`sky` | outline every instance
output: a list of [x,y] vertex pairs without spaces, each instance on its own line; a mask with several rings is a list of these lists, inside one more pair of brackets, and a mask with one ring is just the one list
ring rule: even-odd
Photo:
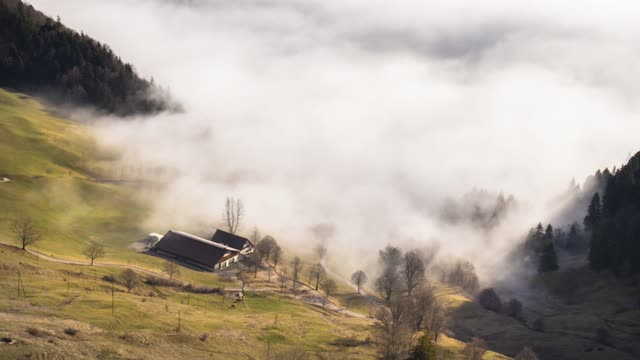
[[441,225],[434,215],[445,197],[457,197],[474,188],[515,195],[524,210],[490,241],[505,250],[513,237],[549,214],[549,199],[566,189],[572,178],[580,182],[597,169],[619,165],[640,148],[638,143],[640,95],[638,2],[556,1],[450,1],[446,2],[354,0],[263,1],[253,0],[30,0],[36,8],[109,45],[122,59],[133,64],[139,73],[166,88],[185,106],[185,113],[119,121],[103,118],[96,127],[101,141],[124,150],[126,159],[169,168],[175,172],[166,190],[154,197],[149,225],[161,232],[197,221],[219,222],[225,196],[240,196],[247,211],[242,231],[249,232],[254,225],[284,241],[307,244],[315,241],[311,229],[316,224],[334,224],[333,244],[342,250],[375,249],[388,243],[421,246],[437,240],[451,251],[490,265],[493,257],[473,231]]

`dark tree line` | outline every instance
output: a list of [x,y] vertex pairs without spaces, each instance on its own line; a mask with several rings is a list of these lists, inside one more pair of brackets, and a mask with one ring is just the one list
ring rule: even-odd
[[122,62],[107,45],[99,43],[82,33],[78,33],[37,11],[31,6],[18,1],[0,0],[0,85],[26,91],[33,91],[45,93],[58,102],[93,106],[103,111],[120,115],[129,115],[137,113],[148,113],[166,110],[170,108],[167,96],[151,82],[140,78],[135,72],[132,65]]
[[584,220],[585,225],[591,232],[589,255],[589,262],[592,269],[599,271],[609,269],[619,275],[635,274],[640,272],[640,152],[630,159],[627,164],[612,174],[607,183],[603,196],[597,193],[593,197]]
[[[530,230],[524,244],[524,252],[531,262],[537,264],[538,270],[541,273],[555,271],[559,269],[556,251],[556,243],[563,241],[558,238],[563,238],[565,234],[561,231],[554,231],[553,226],[550,224],[545,227],[544,228],[541,222],[538,225]],[[575,227],[572,227],[573,231],[577,231]]]
[[545,228],[541,223],[530,230],[522,248],[523,256],[538,266],[540,272],[554,271],[558,269],[556,250],[561,249],[575,253],[588,252],[588,259],[591,268],[596,271],[611,270],[619,276],[640,273],[640,152],[629,160],[627,164],[619,169],[599,171],[591,179],[590,189],[601,189],[591,194],[590,200],[586,205],[586,215],[583,220],[583,227],[576,223],[565,229],[559,228],[553,229],[551,224]]

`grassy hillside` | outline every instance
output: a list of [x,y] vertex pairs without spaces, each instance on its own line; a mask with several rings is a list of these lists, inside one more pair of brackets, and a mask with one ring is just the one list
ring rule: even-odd
[[[189,294],[170,288],[159,288],[164,298],[156,295],[151,298],[152,288],[144,285],[129,293],[120,285],[115,284],[115,313],[112,314],[111,284],[100,279],[105,274],[117,275],[120,270],[101,267],[80,267],[47,262],[15,248],[0,245],[0,337],[8,336],[17,341],[15,345],[1,345],[0,352],[2,358],[26,358],[28,354],[64,358],[98,358],[109,359],[154,358],[162,359],[222,356],[233,359],[265,358],[268,345],[271,355],[299,348],[309,352],[340,352],[352,358],[371,358],[375,351],[371,344],[346,349],[337,345],[342,338],[365,342],[372,333],[373,321],[336,315],[294,299],[271,293],[252,293],[247,295],[245,304],[241,302],[231,307],[232,299],[216,295]],[[18,296],[16,284],[18,269],[22,275],[27,297]],[[64,333],[66,327],[81,330],[74,337]],[[70,272],[70,287],[67,291],[66,272]],[[277,313],[279,322],[273,327]],[[179,315],[181,330],[177,332]]]
[[83,126],[50,114],[35,101],[21,95],[0,91],[0,176],[7,176],[12,181],[0,184],[0,236],[5,241],[9,241],[8,220],[17,217],[30,216],[42,232],[42,240],[33,247],[44,252],[74,258],[81,257],[82,247],[90,239],[104,241],[112,257],[122,258],[128,244],[144,236],[145,230],[138,226],[148,211],[136,201],[133,188],[100,183],[92,180],[101,167],[109,162],[108,154],[101,154],[91,136]]
[[[89,358],[104,359],[245,358],[280,358],[288,351],[324,354],[327,358],[368,359],[376,357],[376,322],[371,319],[347,316],[312,305],[302,297],[295,299],[288,294],[281,294],[275,278],[270,283],[264,271],[255,280],[251,274],[235,274],[249,280],[248,288],[258,289],[247,293],[245,301],[230,307],[232,299],[216,294],[196,294],[179,287],[154,287],[142,285],[128,294],[120,284],[115,283],[115,311],[112,315],[111,283],[103,280],[103,276],[118,277],[124,266],[133,266],[157,273],[161,272],[162,259],[130,251],[129,246],[154,229],[145,228],[144,221],[150,211],[137,194],[145,184],[132,185],[105,183],[98,180],[115,164],[118,155],[99,148],[86,126],[56,116],[28,96],[0,90],[0,177],[8,177],[10,182],[0,182],[0,337],[9,337],[17,342],[11,345],[0,344],[0,358],[41,358],[46,359]],[[9,220],[29,216],[42,234],[42,240],[29,247],[38,252],[60,259],[88,262],[81,253],[90,239],[105,243],[107,256],[99,261],[101,266],[79,266],[52,262],[20,250],[9,229]],[[180,280],[197,286],[239,288],[239,282],[220,275],[181,268]],[[333,301],[362,315],[372,312],[370,301],[359,295],[342,279],[335,277],[340,285]],[[463,342],[444,336],[439,343],[444,359],[462,359]],[[18,271],[24,285],[25,295],[18,292]],[[500,355],[488,352],[483,359],[506,359]],[[65,334],[65,328],[80,330],[76,335]],[[179,316],[181,331],[176,332]],[[296,249],[289,249],[288,254],[294,254]]]
[[[0,183],[0,243],[19,245],[9,230],[10,220],[29,216],[41,233],[41,240],[30,248],[45,254],[64,259],[86,261],[82,253],[90,239],[105,243],[107,254],[100,262],[129,264],[155,269],[160,268],[161,260],[137,253],[127,248],[134,242],[141,239],[152,230],[144,227],[144,220],[149,210],[137,195],[139,185],[118,185],[101,182],[95,179],[110,168],[116,159],[114,154],[98,148],[89,130],[83,125],[55,116],[33,99],[25,95],[8,92],[0,89],[0,176],[9,178],[10,182]],[[214,284],[218,283],[218,279],[185,269],[182,274],[186,281],[198,281]]]
[[[115,314],[111,314],[111,284],[100,279],[104,275],[118,276],[122,268],[100,266],[86,267],[52,263],[3,244],[0,248],[0,325],[0,334],[18,341],[15,345],[1,347],[2,358],[18,358],[32,356],[48,358],[167,358],[224,355],[228,358],[259,358],[270,347],[273,353],[301,345],[308,351],[337,350],[331,343],[341,337],[371,337],[372,321],[336,316],[300,301],[274,294],[249,293],[245,303],[229,309],[230,298],[223,303],[220,295],[191,294],[172,288],[160,289],[165,297],[148,297],[153,289],[144,285],[128,295],[121,286],[116,285]],[[98,149],[89,131],[82,125],[53,115],[28,96],[0,90],[0,176],[10,178],[10,182],[0,183],[0,243],[17,244],[8,230],[9,220],[29,215],[42,233],[42,240],[31,249],[60,258],[83,261],[82,249],[89,240],[104,241],[108,256],[101,263],[135,264],[159,272],[161,260],[136,253],[127,247],[150,231],[141,225],[149,210],[137,199],[135,187],[102,183],[95,180],[102,169],[110,166],[115,157]],[[179,278],[198,285],[236,287],[238,282],[224,280],[216,275],[183,269]],[[348,352],[355,358],[371,358],[374,349],[366,346]],[[16,286],[18,269],[25,285],[26,297],[18,296]],[[65,334],[63,330],[69,327],[81,330],[75,337]],[[68,295],[66,280],[67,270],[72,275]],[[278,329],[270,327],[278,313]],[[182,331],[176,332],[179,311]]]

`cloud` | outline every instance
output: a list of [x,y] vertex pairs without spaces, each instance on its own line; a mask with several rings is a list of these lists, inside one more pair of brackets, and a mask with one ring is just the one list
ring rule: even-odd
[[[224,196],[241,196],[247,209],[247,232],[255,224],[277,238],[295,242],[314,238],[309,227],[319,223],[335,224],[335,234],[330,241],[348,252],[362,249],[371,256],[386,243],[424,244],[438,239],[442,250],[472,257],[487,269],[495,265],[495,252],[487,250],[487,243],[505,253],[510,240],[532,223],[545,219],[545,201],[565,189],[571,178],[583,178],[597,169],[621,163],[637,146],[640,73],[636,69],[640,28],[635,20],[638,9],[634,2],[622,2],[615,9],[590,2],[456,1],[436,4],[420,1],[222,1],[32,0],[33,6],[106,43],[143,74],[170,88],[186,107],[185,114],[141,118],[130,122],[103,121],[97,129],[103,142],[122,148],[128,161],[170,169],[170,184],[154,198],[155,210],[148,222],[160,231],[196,222],[213,222],[220,217]],[[522,212],[488,238],[470,229],[441,225],[434,214],[447,196],[457,197],[475,187],[513,194],[524,204]],[[355,267],[364,257],[344,259],[345,268]]]

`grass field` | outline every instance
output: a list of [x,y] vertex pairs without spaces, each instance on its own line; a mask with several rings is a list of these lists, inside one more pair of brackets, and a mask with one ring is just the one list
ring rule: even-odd
[[[26,96],[0,90],[0,176],[10,178],[10,182],[0,183],[0,242],[17,244],[9,230],[9,224],[12,219],[26,217],[31,218],[41,234],[41,240],[30,248],[61,259],[86,261],[82,253],[87,243],[93,239],[105,244],[107,256],[99,261],[109,263],[133,264],[151,269],[159,268],[162,260],[130,251],[127,247],[153,230],[143,226],[149,210],[137,195],[140,185],[116,185],[98,181],[100,173],[112,166],[116,158],[113,153],[98,148],[90,132],[83,125],[54,116],[38,103]],[[182,275],[185,280],[218,285],[218,279],[207,274],[184,269]]]
[[[79,358],[83,355],[92,358],[111,351],[110,358],[129,358],[137,356],[167,359],[179,356],[202,356],[206,354],[230,354],[231,358],[264,358],[268,345],[273,354],[300,347],[308,352],[342,352],[352,358],[372,358],[374,351],[373,345],[363,345],[355,348],[342,348],[333,344],[344,338],[355,339],[364,343],[367,338],[372,336],[373,322],[338,315],[287,297],[272,293],[248,293],[244,303],[240,302],[231,307],[232,299],[216,295],[191,294],[164,287],[159,289],[165,297],[151,296],[152,288],[144,284],[129,293],[120,285],[115,285],[115,313],[112,314],[111,283],[101,280],[102,275],[116,275],[123,270],[104,267],[82,267],[50,263],[12,247],[0,246],[0,295],[3,306],[0,315],[0,336],[8,336],[18,341],[15,345],[0,347],[0,354],[8,358],[19,357],[31,353],[42,354],[53,351],[50,340],[61,343],[57,348],[61,357]],[[27,296],[18,296],[17,277],[19,269]],[[71,327],[81,330],[77,336],[70,336],[63,333],[65,327]],[[27,333],[28,328],[37,328],[39,335]],[[177,332],[179,315],[181,331]],[[70,274],[70,282],[66,282],[68,270]],[[274,328],[276,313],[279,318]],[[206,340],[199,339],[206,334]]]

